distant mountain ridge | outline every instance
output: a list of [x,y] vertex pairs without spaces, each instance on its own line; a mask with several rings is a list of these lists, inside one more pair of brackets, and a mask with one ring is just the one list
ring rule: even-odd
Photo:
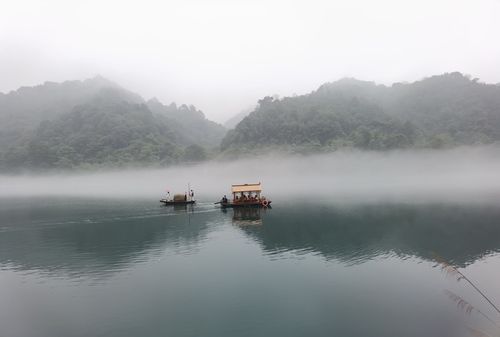
[[24,87],[6,94],[0,94],[0,169],[5,171],[22,169],[31,170],[40,169],[97,167],[139,165],[166,165],[178,162],[203,160],[211,149],[218,146],[225,133],[225,129],[221,125],[207,120],[202,112],[191,106],[182,105],[178,108],[174,103],[166,107],[157,100],[146,101],[139,95],[129,91],[110,81],[99,76],[85,81],[70,81],[59,83],[48,82],[34,87]]
[[203,113],[191,105],[164,104],[154,98],[147,101],[140,96],[100,76],[83,81],[49,82],[33,87],[24,87],[6,94],[0,93],[0,170],[4,172],[45,169],[75,169],[101,167],[155,166],[198,161],[219,156],[231,157],[280,150],[295,153],[325,152],[345,148],[354,148],[366,150],[383,150],[413,148],[442,148],[463,145],[474,145],[500,143],[500,85],[486,84],[456,72],[431,77],[411,83],[398,83],[388,86],[348,78],[325,84],[309,94],[285,98],[267,97],[260,100],[258,106],[250,112],[243,111],[232,120],[237,123],[229,132],[221,125],[207,119]]
[[174,103],[168,105],[164,105],[155,98],[145,103],[152,112],[169,120],[170,125],[176,130],[183,142],[190,145],[199,144],[208,147],[218,147],[227,130],[221,125],[207,119],[203,113],[192,105],[188,106],[184,104],[179,106]]
[[253,111],[256,107],[255,106],[243,110],[226,121],[223,125],[228,129],[232,129],[236,127],[239,123],[240,122]]
[[221,149],[227,153],[245,153],[277,148],[300,152],[319,151],[328,151],[349,147],[372,150],[381,150],[416,147],[425,148],[437,148],[461,145],[489,144],[500,142],[500,86],[491,84],[485,84],[456,72],[431,77],[412,83],[397,83],[391,86],[377,85],[375,83],[348,78],[325,84],[309,94],[281,99],[266,97],[259,101],[259,106],[239,123],[233,130],[229,130],[221,145]]
[[111,88],[121,90],[121,94],[124,100],[139,103],[142,99],[138,95],[128,92],[121,88],[116,84],[97,75],[96,77],[82,81],[66,81],[61,83],[49,82],[39,85],[31,87],[22,87],[17,90],[4,94],[0,94],[0,149],[10,145],[17,140],[26,131],[35,128],[44,120],[49,120],[72,109],[76,105],[85,103],[88,100],[93,98],[101,90],[105,88]]

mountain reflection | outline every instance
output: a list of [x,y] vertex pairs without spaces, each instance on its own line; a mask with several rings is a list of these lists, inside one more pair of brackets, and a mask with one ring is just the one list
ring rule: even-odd
[[35,270],[57,275],[84,276],[105,276],[127,268],[131,263],[139,263],[167,253],[188,255],[198,251],[207,239],[208,234],[216,229],[229,230],[225,226],[234,226],[258,243],[266,254],[278,254],[289,251],[300,254],[310,252],[348,263],[358,263],[386,254],[413,256],[428,260],[436,253],[456,265],[464,266],[500,249],[500,210],[490,206],[414,205],[353,205],[347,206],[281,205],[272,209],[232,209],[220,212],[211,203],[177,209],[158,206],[149,202],[87,201],[45,204],[36,201],[31,204],[14,207],[0,205],[0,269]]
[[396,254],[414,256],[429,260],[436,254],[459,266],[464,266],[500,249],[500,209],[490,206],[438,205],[393,205],[337,206],[323,206],[303,205],[303,207],[276,207],[266,214],[261,227],[241,226],[241,230],[258,241],[267,253],[276,254],[286,251],[301,253],[309,251],[320,253],[328,259],[336,259],[350,263],[359,263],[383,254]]
[[37,270],[57,274],[62,273],[77,276],[87,275],[102,276],[124,269],[130,263],[147,259],[152,254],[162,254],[165,247],[183,253],[196,249],[196,245],[205,238],[211,218],[209,214],[186,208],[178,209],[159,207],[144,209],[128,203],[119,207],[115,204],[108,205],[105,201],[100,207],[95,204],[67,205],[42,207],[27,212],[23,210],[18,214],[14,211],[0,210],[0,218],[3,224],[0,228],[0,267],[19,270]]

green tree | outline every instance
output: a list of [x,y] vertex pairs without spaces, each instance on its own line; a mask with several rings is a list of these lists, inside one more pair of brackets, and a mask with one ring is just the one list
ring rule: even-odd
[[185,148],[184,151],[183,160],[185,161],[192,162],[196,162],[206,160],[207,156],[206,150],[202,147],[199,145],[194,144]]

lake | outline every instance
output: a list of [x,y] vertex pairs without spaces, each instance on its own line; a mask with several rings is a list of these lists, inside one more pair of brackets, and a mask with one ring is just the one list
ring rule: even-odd
[[493,202],[403,203],[351,202],[341,203],[325,199],[318,204],[302,204],[292,199],[274,200],[273,209],[221,210],[209,200],[201,200],[193,207],[162,207],[156,200],[99,198],[19,198],[0,199],[0,337],[109,336],[458,336],[470,327],[492,332],[493,325],[474,309],[469,315],[458,307],[446,291],[461,296],[494,321],[500,317],[469,285],[444,272],[434,261],[439,256],[455,266],[472,280],[493,300],[500,300],[500,208]]

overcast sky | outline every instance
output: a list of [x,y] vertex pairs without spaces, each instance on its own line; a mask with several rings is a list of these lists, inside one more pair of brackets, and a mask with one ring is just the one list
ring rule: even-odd
[[278,94],[282,96],[310,92],[323,83],[347,76],[388,84],[399,81],[412,81],[429,75],[459,70],[487,82],[500,83],[500,0],[418,0],[413,1],[391,0],[366,1],[352,0],[339,1],[241,0],[108,1],[2,0],[0,8],[0,92],[8,92],[21,86],[73,79],[83,79],[100,74],[148,98],[155,96],[165,103],[175,102],[193,104],[204,111],[208,117],[221,122],[251,105],[265,95]]

